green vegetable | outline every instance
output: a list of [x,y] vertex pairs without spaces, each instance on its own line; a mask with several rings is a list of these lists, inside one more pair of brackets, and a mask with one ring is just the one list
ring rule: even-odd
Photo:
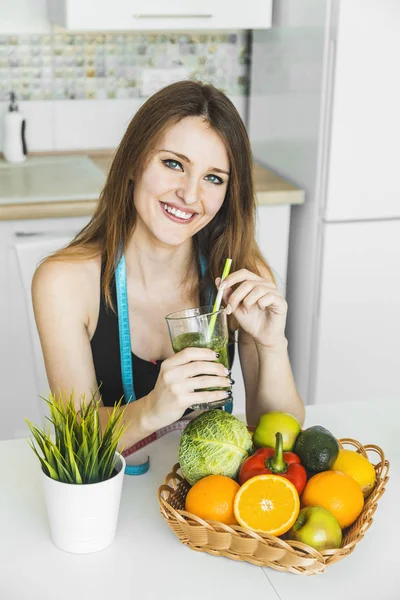
[[293,452],[299,456],[301,463],[307,470],[313,474],[330,469],[334,463],[339,453],[339,445],[336,439],[331,432],[321,426],[312,426],[298,435]]
[[221,410],[213,409],[201,414],[190,422],[183,431],[181,438],[179,450],[179,461],[182,473],[186,480],[192,485],[206,476],[214,474],[224,475],[232,478],[236,477],[242,463],[249,455],[252,449],[252,438],[245,425],[234,416]]

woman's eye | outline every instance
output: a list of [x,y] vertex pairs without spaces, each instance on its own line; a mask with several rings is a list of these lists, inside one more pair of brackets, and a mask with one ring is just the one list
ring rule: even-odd
[[183,170],[180,162],[173,159],[167,159],[162,161],[167,167],[172,169],[175,170],[179,170],[177,169]]
[[[161,161],[167,166],[165,167],[167,167],[173,170],[179,170],[183,171],[183,169],[182,164],[178,161],[174,159],[165,159]],[[220,185],[224,183],[224,181],[219,177],[215,175],[211,174],[210,174],[205,177],[205,179],[216,185]]]
[[219,177],[211,174],[206,176],[206,179],[212,183],[219,185],[223,184],[223,180]]

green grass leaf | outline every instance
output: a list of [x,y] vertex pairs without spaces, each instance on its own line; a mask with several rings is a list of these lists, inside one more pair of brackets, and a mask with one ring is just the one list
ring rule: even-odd
[[27,420],[32,436],[28,442],[40,462],[43,473],[56,480],[72,484],[92,483],[109,479],[112,475],[117,461],[116,454],[119,441],[126,429],[126,425],[123,419],[125,408],[120,399],[109,413],[109,418],[104,433],[102,433],[99,415],[101,400],[96,400],[96,394],[92,395],[88,403],[83,395],[76,403],[73,391],[67,399],[60,392],[57,396],[53,394],[42,398],[48,406],[49,414],[46,418],[47,427],[41,429]]

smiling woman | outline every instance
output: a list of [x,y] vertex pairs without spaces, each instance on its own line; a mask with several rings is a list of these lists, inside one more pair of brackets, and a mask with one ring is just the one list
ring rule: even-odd
[[[224,281],[224,296],[231,334],[238,329],[239,351],[246,390],[246,407],[249,424],[255,424],[260,414],[272,409],[288,411],[303,420],[303,405],[293,381],[284,333],[287,307],[255,242],[255,212],[250,145],[243,122],[230,100],[214,86],[184,80],[162,89],[146,101],[133,118],[117,150],[96,211],[90,222],[67,247],[47,259],[37,269],[33,283],[33,303],[50,386],[54,392],[75,390],[76,407],[79,411],[81,396],[97,392],[104,404],[103,425],[107,423],[108,411],[123,395],[129,401],[121,372],[119,325],[122,317],[118,310],[116,276],[122,266],[127,285],[127,314],[131,343],[129,362],[133,377],[135,402],[130,403],[125,413],[128,426],[120,444],[127,447],[181,418],[193,403],[208,403],[226,400],[227,392],[222,389],[232,386],[229,372],[210,348],[187,348],[174,355],[165,322],[166,314],[207,303],[214,294],[226,257],[232,258],[233,271]],[[234,353],[231,343],[230,364]]]
[[[166,244],[178,245],[185,242],[206,226],[216,215],[223,205],[229,181],[229,160],[225,145],[220,137],[201,116],[186,117],[169,128],[162,134],[148,160],[135,188],[134,202],[137,213],[136,236],[143,235],[142,226],[157,240]],[[186,226],[180,229],[166,220]],[[212,164],[220,165],[212,168]]]

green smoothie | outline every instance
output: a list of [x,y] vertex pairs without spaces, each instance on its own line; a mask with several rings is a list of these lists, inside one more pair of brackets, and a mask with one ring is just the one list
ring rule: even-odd
[[[217,362],[221,363],[228,369],[229,369],[227,340],[216,337],[207,343],[203,335],[198,332],[190,332],[179,335],[174,341],[173,346],[174,352],[178,352],[188,347],[209,348],[215,352],[221,354]],[[217,387],[215,388],[205,388],[202,390],[195,390],[198,391],[212,391],[221,389],[225,389],[229,390],[231,388],[223,388]]]

